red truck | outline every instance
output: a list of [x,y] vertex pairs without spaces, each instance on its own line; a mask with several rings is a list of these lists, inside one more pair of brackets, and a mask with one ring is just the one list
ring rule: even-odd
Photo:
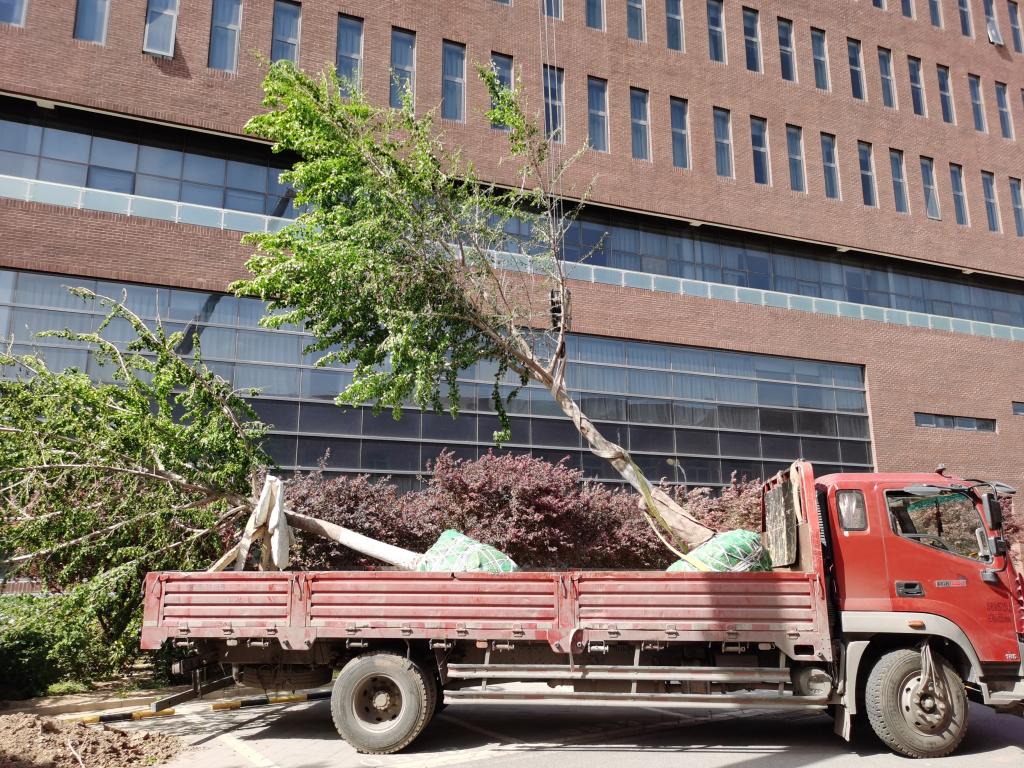
[[1015,571],[1003,539],[999,497],[1014,490],[1002,484],[923,473],[833,474],[815,479],[811,464],[800,462],[766,482],[763,489],[764,540],[775,568],[769,573],[668,573],[644,571],[524,571],[503,575],[398,571],[154,573],[147,575],[142,648],[155,649],[167,641],[187,650],[184,669],[209,664],[232,665],[235,679],[274,690],[294,690],[332,683],[331,708],[337,731],[359,751],[379,754],[399,751],[415,739],[440,705],[448,702],[819,709],[834,715],[836,732],[849,739],[854,722],[866,721],[888,747],[912,758],[951,754],[966,734],[969,699],[1011,714],[1024,714],[1024,582]]

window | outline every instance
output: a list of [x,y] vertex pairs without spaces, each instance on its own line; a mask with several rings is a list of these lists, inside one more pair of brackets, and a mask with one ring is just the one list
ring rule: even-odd
[[403,107],[403,98],[407,92],[413,98],[415,94],[415,33],[410,31],[392,27],[391,46],[391,60],[390,64],[391,74],[389,101],[390,106],[397,109]]
[[973,36],[972,20],[970,6],[970,0],[958,0],[958,9],[961,31],[964,36],[969,37]]
[[928,0],[929,8],[930,21],[933,26],[941,28],[943,24],[941,4],[941,0]]
[[593,29],[604,30],[604,0],[586,0],[585,7],[585,20],[586,26]]
[[[109,12],[109,0],[78,0],[76,10],[74,29],[73,35],[75,39],[104,45]],[[214,15],[216,18],[216,2]]]
[[896,108],[897,103],[896,98],[896,92],[893,74],[892,61],[892,55],[890,50],[885,48],[878,48],[878,56],[883,104],[885,107]]
[[926,107],[921,67],[921,59],[910,56],[908,59],[908,68],[911,90],[913,109],[915,114],[921,116],[926,116]]
[[346,92],[351,88],[359,89],[361,82],[363,35],[363,19],[343,14],[339,14],[338,21],[336,63],[337,74],[343,83],[343,88]]
[[732,139],[731,134],[731,116],[729,110],[715,107],[713,113],[715,148],[716,174],[721,177],[733,177]]
[[1004,44],[999,27],[998,22],[994,9],[993,0],[983,0],[983,4],[986,21],[986,28],[989,41],[993,44],[1002,46]]
[[872,145],[868,142],[858,141],[858,155],[863,202],[866,207],[877,207],[877,201],[874,170]]
[[235,72],[237,65],[242,9],[241,0],[213,0],[208,59],[208,68],[224,71]]
[[1009,182],[1010,193],[1015,225],[1015,232],[1017,237],[1024,237],[1024,194],[1022,194],[1022,179],[1010,177]]
[[791,191],[806,192],[806,186],[804,164],[804,156],[802,132],[802,128],[794,125],[787,125],[787,151]]
[[862,492],[858,490],[841,490],[836,492],[836,498],[840,524],[844,531],[862,531],[867,529],[867,517],[865,500]]
[[1012,411],[1014,415],[1019,416],[1024,416],[1024,402],[1012,402]]
[[[498,83],[504,87],[509,89],[513,88],[513,57],[498,53],[492,52],[491,57],[491,64]],[[507,126],[497,123],[492,122],[491,127],[500,130],[505,130]],[[492,101],[490,108],[494,109],[495,105]]]
[[943,121],[950,124],[955,124],[955,110],[951,90],[950,72],[948,67],[943,65],[937,65],[937,76],[939,88],[942,117]]
[[755,183],[765,185],[770,184],[770,162],[768,148],[768,131],[766,119],[751,116],[751,140]]
[[178,11],[178,0],[148,0],[143,47],[144,52],[172,58],[174,53],[176,26]]
[[762,72],[759,18],[758,10],[743,7],[743,16],[744,42],[746,67],[748,71]]
[[542,0],[544,12],[544,15],[556,19],[562,19],[562,15],[563,11],[562,6],[562,0]]
[[443,41],[442,62],[442,95],[441,114],[443,119],[464,122],[465,116],[465,45],[449,41]]
[[836,154],[836,140],[833,134],[821,133],[821,145],[825,192],[827,199],[841,199],[839,171]]
[[673,165],[679,168],[690,168],[689,153],[688,110],[688,102],[684,99],[672,97],[670,101],[670,112],[672,139]]
[[285,0],[275,0],[273,22],[273,35],[271,55],[271,61],[288,60],[297,63],[298,59],[301,18],[301,8],[299,4]]
[[724,19],[723,0],[707,0],[708,39],[709,49],[709,56],[712,61],[726,62],[726,45]]
[[875,8],[886,9],[886,0],[873,0],[872,4]]
[[965,226],[969,226],[969,212],[966,199],[965,188],[963,178],[963,168],[960,164],[950,163],[950,173],[951,187],[953,196],[955,217],[958,225]]
[[965,417],[928,413],[915,412],[915,426],[922,427],[965,430],[970,431],[996,432],[996,422],[992,419]]
[[641,41],[645,40],[645,11],[644,0],[627,0],[627,34],[630,39]]
[[797,70],[794,39],[793,21],[779,17],[778,22],[778,35],[781,75],[784,80],[791,81],[797,81]]
[[589,140],[591,146],[595,151],[608,152],[607,87],[607,81],[596,77],[588,77],[588,118]]
[[631,136],[632,152],[632,158],[640,160],[650,160],[649,117],[648,91],[636,88],[630,88],[630,97]]
[[564,69],[545,65],[543,69],[544,81],[545,125],[545,135],[550,140],[560,143],[565,142],[564,129]]
[[989,231],[997,233],[1001,231],[1001,219],[993,172],[982,171],[981,175],[988,228]]
[[937,220],[941,220],[941,213],[934,173],[934,162],[932,158],[923,156],[920,159],[920,164],[922,179],[922,185],[927,216],[932,219]]
[[898,535],[920,545],[933,548],[943,553],[978,560],[988,561],[992,558],[986,547],[981,546],[977,532],[985,530],[978,511],[971,499],[964,493],[954,491],[933,496],[920,497],[900,492],[891,492],[886,495],[889,514],[893,529]]
[[969,74],[968,79],[974,125],[975,129],[980,132],[987,132],[983,98],[981,87],[980,76]]
[[1019,3],[1012,0],[1008,0],[1008,11],[1010,22],[1013,47],[1014,51],[1018,53],[1024,52],[1024,35],[1022,31],[1020,18]]
[[826,33],[822,30],[815,28],[811,28],[812,48],[812,53],[814,65],[815,81],[816,87],[821,90],[829,90],[829,71],[826,40]]
[[27,0],[0,0],[0,22],[17,26],[24,26]]
[[682,7],[682,0],[666,0],[666,22],[667,46],[670,50],[683,51],[685,47],[684,38],[683,12]]
[[898,213],[909,213],[909,194],[908,196],[904,159],[904,154],[901,150],[895,149],[890,149],[890,164],[893,187],[895,208]]
[[915,16],[914,0],[901,0],[902,13],[904,17],[910,18],[914,18]]
[[1007,92],[1007,87],[1005,83],[995,82],[995,92],[1002,137],[1008,139],[1013,139],[1013,128]]
[[852,95],[855,99],[862,100],[866,100],[866,94],[864,80],[862,56],[861,44],[859,40],[848,38],[848,57],[850,73]]

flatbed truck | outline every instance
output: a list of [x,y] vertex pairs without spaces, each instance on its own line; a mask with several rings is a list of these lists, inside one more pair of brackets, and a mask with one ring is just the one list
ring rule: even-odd
[[834,717],[836,733],[849,739],[856,723],[866,723],[890,749],[913,758],[939,757],[953,752],[966,734],[969,699],[1010,714],[1024,715],[1024,586],[1004,542],[999,498],[1013,489],[999,483],[963,480],[943,473],[832,474],[816,478],[811,464],[801,461],[767,481],[762,490],[763,540],[774,564],[771,572],[525,571],[503,574],[398,571],[160,572],[146,576],[142,648],[155,649],[167,642],[185,650],[186,669],[208,664],[232,665],[235,680],[277,691],[332,685],[331,710],[338,732],[359,751],[384,755],[408,747],[444,703],[596,705],[824,710]]

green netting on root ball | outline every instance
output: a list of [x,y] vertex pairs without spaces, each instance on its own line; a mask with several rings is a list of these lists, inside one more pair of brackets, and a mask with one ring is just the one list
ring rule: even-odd
[[517,571],[518,567],[512,559],[492,546],[477,541],[455,530],[445,530],[438,539],[419,559],[416,566],[417,571],[435,572],[440,571],[467,572],[506,573]]
[[[704,564],[711,572],[751,572],[772,570],[771,557],[762,544],[760,535],[750,531],[738,529],[717,535],[709,541],[697,547],[689,553],[688,557]],[[697,572],[702,570],[683,558],[670,565],[668,572]]]

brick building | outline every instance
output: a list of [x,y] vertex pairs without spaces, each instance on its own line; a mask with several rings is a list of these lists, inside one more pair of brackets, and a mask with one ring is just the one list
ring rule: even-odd
[[[569,197],[593,181],[591,204],[567,236],[568,259],[603,244],[586,262],[575,264],[572,386],[589,414],[631,449],[650,474],[681,479],[664,458],[677,455],[689,482],[720,484],[733,472],[765,476],[800,455],[831,469],[930,469],[940,462],[971,475],[1024,483],[1024,44],[1020,6],[1011,0],[459,0],[407,2],[385,0],[0,0],[0,208],[5,236],[0,251],[0,336],[13,336],[18,351],[38,346],[54,365],[74,365],[105,377],[87,350],[43,343],[31,333],[53,327],[90,328],[98,321],[62,285],[87,284],[109,294],[125,288],[137,312],[200,332],[205,357],[236,385],[262,388],[256,407],[276,427],[268,446],[282,467],[313,467],[329,447],[329,467],[412,479],[443,446],[469,457],[485,450],[496,422],[487,401],[488,370],[467,371],[460,419],[408,411],[400,422],[329,403],[346,381],[345,369],[313,369],[299,330],[260,331],[261,303],[225,295],[227,283],[245,273],[241,233],[281,226],[295,211],[277,175],[285,160],[243,134],[245,120],[260,109],[261,58],[291,58],[309,72],[331,64],[358,75],[371,100],[384,104],[402,87],[412,88],[417,109],[437,109],[448,140],[463,146],[485,179],[514,182],[512,167],[500,164],[504,138],[486,119],[487,95],[473,68],[489,62],[515,72],[527,102],[565,153],[591,143],[565,188]],[[611,480],[542,390],[518,399],[511,450],[561,458]]]

